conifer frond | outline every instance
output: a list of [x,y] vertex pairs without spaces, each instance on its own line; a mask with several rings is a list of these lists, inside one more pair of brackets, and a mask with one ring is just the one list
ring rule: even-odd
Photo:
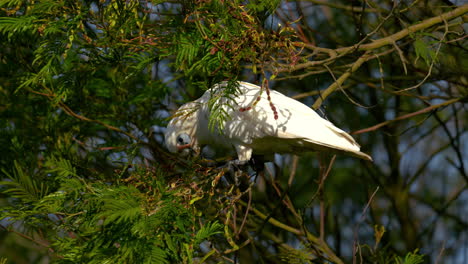
[[47,169],[47,172],[52,173],[57,173],[58,176],[62,178],[66,178],[72,176],[76,176],[76,171],[74,167],[72,165],[70,161],[64,158],[59,158],[52,156],[47,159],[44,165]]
[[283,263],[300,264],[305,264],[314,263],[312,262],[315,258],[313,252],[313,250],[302,245],[298,248],[288,247],[287,248],[281,247],[279,257]]
[[36,32],[37,29],[34,23],[37,19],[37,17],[33,16],[24,16],[20,17],[0,17],[0,33],[7,34],[8,38],[10,38],[17,34],[22,34],[27,32],[32,33]]
[[218,234],[222,233],[223,225],[219,223],[216,221],[212,222],[209,222],[202,226],[195,236],[195,244],[198,244],[202,242],[206,239],[216,234]]
[[238,84],[235,80],[231,80],[223,84],[223,87],[209,89],[219,89],[212,91],[212,95],[208,102],[208,106],[210,110],[210,114],[208,127],[212,131],[216,129],[220,132],[223,130],[225,122],[230,119],[226,108],[233,108],[231,103],[234,102],[234,98],[238,91]]
[[0,7],[15,7],[19,5],[23,2],[25,1],[21,0],[1,0],[0,3]]
[[102,212],[97,215],[98,218],[104,217],[104,226],[113,222],[117,224],[124,222],[130,222],[134,221],[142,215],[142,211],[140,203],[140,195],[136,189],[129,187],[122,186],[115,189],[110,189],[106,190],[95,198],[100,202],[103,203]]
[[33,177],[23,170],[21,166],[18,162],[14,161],[13,168],[13,174],[8,173],[6,170],[2,169],[3,173],[9,178],[9,180],[1,181],[0,186],[2,185],[6,187],[3,193],[7,194],[24,202],[34,202],[39,200],[45,196],[48,192],[48,187],[43,183],[38,183]]
[[159,263],[164,264],[169,263],[167,259],[166,258],[167,255],[165,251],[162,249],[158,247],[153,247],[148,257],[146,258],[144,263],[146,264]]
[[57,11],[64,6],[64,2],[62,1],[48,0],[44,0],[37,2],[32,10],[34,14],[44,16],[47,14],[52,14]]
[[403,260],[401,257],[397,256],[395,258],[395,264],[419,264],[424,262],[424,255],[420,254],[418,254],[419,249],[417,249],[412,252],[407,253]]

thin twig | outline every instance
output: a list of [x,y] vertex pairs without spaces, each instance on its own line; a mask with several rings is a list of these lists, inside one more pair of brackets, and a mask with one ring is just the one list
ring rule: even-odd
[[248,190],[249,198],[247,206],[245,213],[245,215],[242,222],[240,227],[237,233],[237,235],[239,235],[243,229],[244,226],[246,222],[247,218],[248,217],[251,204],[252,198],[252,192],[250,187]]
[[[370,43],[364,44],[360,42],[352,46],[345,47],[326,51],[330,54],[339,54],[320,61],[310,61],[292,66],[288,65],[283,68],[285,69],[279,69],[278,72],[289,72],[299,70],[318,65],[329,63],[344,55],[348,54],[353,51],[370,51],[389,45],[393,45],[398,41],[414,33],[430,27],[436,24],[456,18],[463,15],[468,12],[468,3],[457,8],[437,16],[425,20],[417,24],[411,26],[389,36],[380,39],[374,40]],[[294,43],[294,45],[302,47],[308,47],[309,45],[302,43]],[[381,22],[385,22],[387,18],[391,17],[391,13]],[[313,44],[308,48],[318,49]],[[372,35],[377,30],[375,30],[366,36]],[[382,23],[375,29],[384,24]],[[319,49],[325,50],[325,48],[321,48]],[[367,38],[364,38],[365,41]]]
[[297,155],[293,155],[292,159],[292,165],[290,175],[288,181],[288,186],[291,186],[292,184],[296,173],[298,161],[299,159]]
[[336,155],[333,155],[331,159],[328,167],[324,177],[320,179],[319,184],[317,190],[312,197],[309,202],[307,206],[308,207],[310,207],[311,204],[314,200],[319,194],[319,193],[323,188],[324,183],[330,172],[333,164],[336,158]]
[[[343,94],[345,95],[348,100],[357,106],[364,108],[372,108],[360,104],[351,98],[346,92],[343,88],[341,84],[338,83],[338,87]],[[327,65],[324,65],[324,67],[328,70],[334,81],[335,82],[337,82],[337,80],[335,76],[331,70]]]
[[461,100],[461,98],[455,98],[439,104],[430,106],[412,113],[397,117],[397,118],[380,123],[371,127],[352,132],[350,133],[353,134],[358,134],[365,133],[376,130],[382,127],[390,124],[394,122],[410,118],[436,109],[442,107],[455,103]]
[[[253,207],[252,206],[251,210],[255,215],[259,217],[263,220],[267,219],[269,223],[277,227],[294,234],[300,236],[306,236],[308,240],[310,240],[316,246],[318,250],[326,255],[328,259],[334,263],[339,264],[345,264],[328,246],[324,241],[315,236],[309,232],[304,232],[300,230],[285,224],[281,222],[270,216],[265,215],[260,211]],[[239,201],[240,205],[246,206],[245,202]]]
[[342,9],[347,11],[356,12],[375,13],[380,11],[374,8],[370,8],[362,9],[361,7],[355,6],[350,6],[339,4],[333,3],[329,1],[319,0],[305,0],[306,2],[310,2],[319,5],[323,5],[334,8],[338,9]]
[[[434,25],[445,21],[450,20],[463,15],[468,12],[468,3],[457,8],[442,14],[425,20],[420,23],[414,25],[400,31],[387,37],[373,41],[372,43],[365,44],[359,46],[358,50],[362,50],[364,51],[371,50],[382,47],[387,45],[391,45],[395,42],[413,33],[430,27]],[[338,52],[352,48],[353,47],[346,47],[344,48],[337,49]]]
[[358,237],[359,226],[360,224],[364,219],[366,212],[370,205],[373,200],[374,196],[375,196],[379,189],[379,187],[378,185],[376,189],[374,192],[369,199],[369,200],[364,208],[359,221],[356,226],[354,232],[353,252],[353,264],[357,263],[356,262],[356,254],[358,246],[359,246]]
[[320,179],[319,188],[317,191],[319,195],[320,203],[320,238],[321,240],[325,240],[325,209],[324,192],[323,188],[325,181],[327,178],[330,172],[334,162],[336,158],[336,155],[333,155],[327,167],[325,169],[324,165],[325,166],[324,162],[326,161],[326,157],[328,157],[328,155],[324,154],[320,155],[319,153],[320,158],[319,159],[320,165],[319,163],[320,171]]
[[464,161],[463,155],[460,149],[460,145],[458,144],[457,144],[456,140],[452,135],[449,130],[446,123],[443,122],[440,118],[436,112],[434,116],[437,121],[442,127],[444,131],[448,137],[450,141],[450,144],[452,148],[455,152],[459,163],[459,166],[455,166],[460,173],[464,179],[468,184],[468,176],[465,170]]
[[[115,131],[124,134],[129,137],[137,141],[140,141],[135,136],[121,129],[107,124],[103,122],[98,120],[94,120],[84,116],[76,113],[69,107],[64,103],[59,101],[58,105],[65,113],[80,120],[99,124],[107,128],[107,129]],[[49,92],[50,93],[44,93],[28,89],[29,92],[47,97],[51,100],[52,100],[56,99],[56,95],[49,89],[45,87],[43,88]]]
[[[444,20],[445,24],[445,29],[446,29],[443,35],[440,40],[439,44],[429,67],[428,72],[424,78],[417,84],[413,86],[399,90],[397,93],[406,91],[418,88],[419,87],[425,83],[427,79],[431,76],[433,67],[437,59],[438,55],[443,43],[443,41],[448,33],[448,24],[446,20]],[[405,68],[405,73],[407,73],[406,70],[406,65]]]
[[11,232],[20,236],[35,243],[40,246],[47,248],[51,247],[50,246],[49,244],[44,243],[37,240],[32,237],[26,235],[11,228],[8,228],[0,224],[0,228],[1,226],[5,231],[10,232]]
[[438,262],[442,259],[443,253],[445,250],[445,241],[443,241],[441,248],[435,262],[435,264],[440,263]]
[[312,106],[313,109],[317,109],[320,107],[324,100],[326,98],[345,82],[351,75],[354,72],[366,61],[369,55],[370,54],[366,53],[365,54],[361,56],[358,60],[355,61],[350,69],[343,74],[331,85],[327,88],[315,102]]

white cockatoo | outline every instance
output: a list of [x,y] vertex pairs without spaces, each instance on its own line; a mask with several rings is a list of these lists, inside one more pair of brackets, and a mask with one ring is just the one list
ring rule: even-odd
[[360,151],[360,145],[348,134],[320,116],[309,107],[274,90],[264,91],[259,86],[245,82],[238,82],[238,92],[229,98],[219,96],[219,102],[229,116],[221,129],[209,129],[210,108],[208,104],[211,97],[219,95],[228,84],[223,82],[206,91],[203,96],[180,107],[168,125],[165,134],[165,140],[168,150],[174,153],[178,152],[186,154],[191,150],[199,154],[202,147],[208,145],[218,153],[237,153],[236,164],[244,164],[249,161],[252,155],[271,155],[275,153],[287,153],[296,154],[312,151],[342,153],[372,161],[370,156]]

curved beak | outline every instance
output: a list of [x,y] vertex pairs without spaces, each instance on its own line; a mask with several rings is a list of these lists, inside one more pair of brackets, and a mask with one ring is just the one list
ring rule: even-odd
[[187,144],[183,145],[177,146],[177,148],[179,152],[185,149],[190,148],[191,148],[192,145],[190,144]]

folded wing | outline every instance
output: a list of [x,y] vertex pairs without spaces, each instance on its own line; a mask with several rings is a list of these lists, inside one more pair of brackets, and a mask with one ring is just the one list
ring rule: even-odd
[[[241,82],[240,85],[241,94],[235,100],[240,109],[231,109],[231,115],[232,119],[226,125],[226,129],[225,133],[232,139],[237,140],[239,144],[251,145],[254,151],[289,152],[317,151],[336,152],[341,152],[367,160],[372,160],[370,156],[360,151],[360,146],[351,136],[328,121],[319,116],[316,112],[309,107],[276,91],[270,91],[270,101],[266,92],[260,93],[260,87],[249,83]],[[260,95],[261,98],[254,107],[253,104]],[[246,111],[238,110],[249,107],[253,107]],[[277,115],[277,119],[275,119],[275,111]]]

